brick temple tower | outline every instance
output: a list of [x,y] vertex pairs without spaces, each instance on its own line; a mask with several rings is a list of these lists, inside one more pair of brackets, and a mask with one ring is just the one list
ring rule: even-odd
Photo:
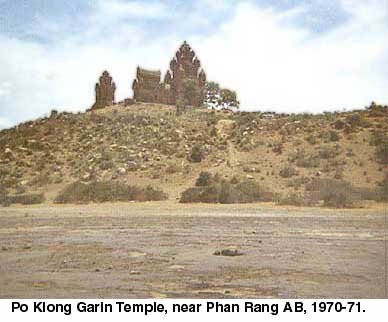
[[184,94],[184,87],[187,80],[192,80],[197,87],[198,94],[194,97],[188,103],[193,106],[198,106],[202,104],[203,100],[203,93],[206,82],[206,75],[204,71],[201,67],[201,64],[195,53],[185,41],[180,47],[175,56],[170,63],[170,69],[166,73],[163,82],[161,82],[161,71],[150,71],[138,67],[136,78],[133,83],[134,100],[138,102],[142,102],[168,104],[174,105],[179,97]]
[[92,107],[92,109],[98,109],[103,108],[107,106],[113,105],[115,100],[115,96],[116,86],[108,72],[109,71],[104,71],[102,75],[99,79],[99,83],[96,83],[95,90],[95,99],[96,99],[95,103]]

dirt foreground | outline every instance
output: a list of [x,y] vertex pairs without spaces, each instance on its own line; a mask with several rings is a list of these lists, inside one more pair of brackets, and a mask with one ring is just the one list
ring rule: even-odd
[[[0,298],[135,298],[291,298],[295,297],[352,298],[387,298],[386,263],[387,210],[383,207],[366,210],[343,210],[280,208],[269,205],[183,205],[171,202],[105,204],[101,205],[17,207],[0,208]],[[231,257],[212,255],[215,251],[231,247],[238,249],[243,255]]]

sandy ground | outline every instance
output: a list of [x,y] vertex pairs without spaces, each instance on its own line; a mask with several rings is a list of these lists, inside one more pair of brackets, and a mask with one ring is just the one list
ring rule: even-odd
[[[16,207],[0,208],[0,298],[143,298],[155,297],[194,298],[288,298],[292,297],[361,298],[387,298],[386,262],[387,208],[382,207],[369,210],[342,210],[279,208],[269,205],[182,205],[171,202],[96,205]],[[233,246],[243,252],[243,256],[227,257],[212,255],[216,250]]]

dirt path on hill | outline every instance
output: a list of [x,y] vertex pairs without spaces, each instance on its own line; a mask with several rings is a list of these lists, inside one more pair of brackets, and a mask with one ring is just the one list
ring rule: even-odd
[[234,171],[237,166],[237,161],[236,154],[237,152],[235,147],[232,142],[228,141],[228,160],[230,164],[230,166],[233,170]]

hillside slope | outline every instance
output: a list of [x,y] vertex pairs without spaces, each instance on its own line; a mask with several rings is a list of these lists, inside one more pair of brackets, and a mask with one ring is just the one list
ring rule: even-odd
[[[314,178],[335,178],[352,182],[357,187],[374,188],[384,177],[387,164],[376,156],[376,149],[388,132],[388,107],[375,106],[361,111],[315,115],[279,115],[256,113],[237,113],[196,109],[177,115],[175,107],[149,104],[137,104],[127,107],[116,105],[101,110],[75,114],[67,113],[53,113],[48,117],[25,123],[0,132],[0,182],[2,189],[10,193],[43,192],[49,203],[63,187],[75,181],[118,181],[142,186],[149,185],[160,188],[169,194],[170,199],[178,198],[183,190],[193,185],[201,170],[218,173],[225,178],[237,177],[248,180],[255,180],[281,194],[303,191],[306,184]],[[194,146],[204,158],[200,163],[192,156]]]

